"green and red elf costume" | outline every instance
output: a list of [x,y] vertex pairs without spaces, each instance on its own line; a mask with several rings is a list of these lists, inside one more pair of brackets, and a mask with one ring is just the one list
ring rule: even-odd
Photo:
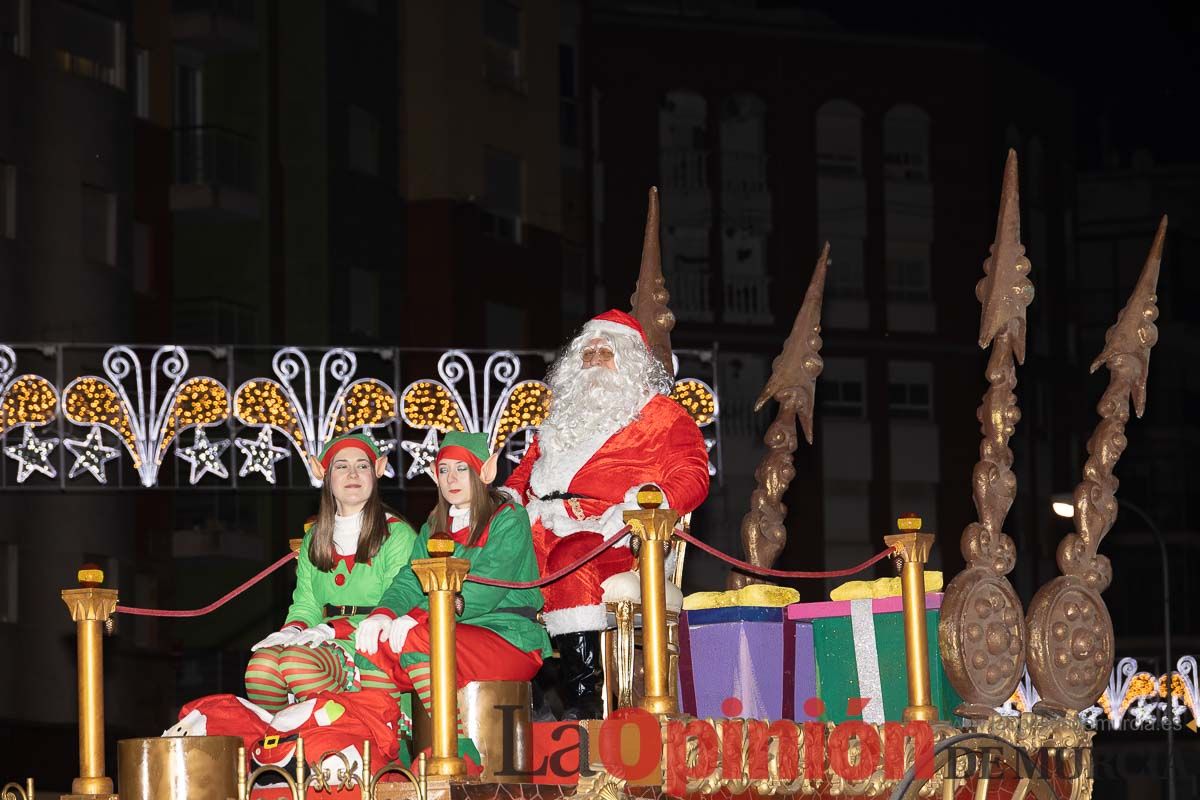
[[[543,605],[543,596],[538,588],[512,589],[466,581],[462,589],[462,610],[455,625],[455,636],[458,688],[479,680],[530,681],[551,652],[548,636],[535,617]],[[507,502],[496,509],[480,537],[469,545],[472,527],[468,509],[451,509],[448,532],[454,543],[452,556],[471,561],[470,574],[516,582],[535,581],[539,576],[528,517],[522,507]],[[393,624],[412,624],[398,653],[384,640],[370,660],[390,677],[399,689],[414,691],[425,708],[430,711],[430,643],[428,598],[410,566],[399,572],[373,612],[396,620]],[[465,462],[478,476],[489,457],[486,434],[451,432],[446,434],[434,464],[448,458]],[[430,523],[426,521],[412,550],[412,559],[429,558]]]
[[[320,692],[383,689],[399,700],[402,693],[385,674],[355,651],[355,631],[359,623],[378,603],[397,575],[407,566],[417,535],[406,521],[385,512],[388,533],[374,556],[365,562],[355,561],[362,512],[356,518],[335,517],[333,568],[326,572],[317,568],[309,557],[309,548],[314,534],[315,520],[308,521],[297,559],[297,582],[283,628],[260,643],[248,665],[245,678],[248,699],[270,711],[277,711],[293,700],[303,700]],[[355,434],[335,438],[323,450],[318,460],[326,474],[336,454],[347,448],[361,449],[375,463],[383,456],[367,436]]]

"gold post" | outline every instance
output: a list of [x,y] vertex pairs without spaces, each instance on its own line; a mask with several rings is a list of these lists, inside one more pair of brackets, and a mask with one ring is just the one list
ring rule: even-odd
[[460,558],[437,557],[425,559],[415,559],[411,563],[414,573],[429,596],[429,616],[431,647],[432,735],[432,756],[428,765],[428,773],[447,778],[462,778],[466,776],[465,764],[457,754],[457,688],[454,597],[462,588],[463,580],[469,571],[470,561]]
[[938,709],[931,704],[931,697],[924,581],[924,568],[935,537],[930,533],[918,533],[922,521],[916,517],[903,517],[896,522],[902,533],[884,537],[885,543],[895,548],[903,563],[901,575],[909,700],[903,716],[905,722],[914,720],[937,721]]
[[661,490],[648,485],[636,494],[641,510],[623,512],[624,520],[631,525],[632,532],[642,539],[640,552],[641,606],[643,625],[644,691],[641,708],[658,716],[677,713],[675,700],[670,695],[669,684],[665,590],[664,550],[671,540],[678,514],[672,510],[657,508],[664,500]]
[[118,599],[117,589],[100,588],[105,576],[100,569],[86,567],[78,571],[79,588],[61,590],[61,595],[77,625],[77,653],[80,774],[73,782],[70,797],[85,796],[113,796],[113,782],[105,774],[103,675],[103,624],[115,611]]

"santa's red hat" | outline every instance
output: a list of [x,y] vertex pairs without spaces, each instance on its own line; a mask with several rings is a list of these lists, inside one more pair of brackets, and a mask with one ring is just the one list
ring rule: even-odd
[[611,309],[598,315],[584,325],[583,333],[606,333],[612,335],[629,335],[634,332],[639,336],[646,347],[651,347],[648,338],[642,326],[637,319],[628,313],[617,309]]

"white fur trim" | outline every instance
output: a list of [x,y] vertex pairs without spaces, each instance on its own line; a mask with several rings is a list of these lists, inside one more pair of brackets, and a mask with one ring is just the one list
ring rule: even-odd
[[585,336],[589,334],[602,334],[610,336],[624,336],[631,337],[644,346],[645,342],[637,330],[627,325],[607,320],[597,320],[593,319],[585,324],[581,330],[581,335]]
[[525,504],[524,498],[515,490],[507,486],[494,487],[511,502],[515,504],[515,505],[524,506]]
[[258,705],[239,696],[235,698],[245,707],[251,711],[262,721],[266,723],[270,722],[272,718],[272,714]]
[[[530,487],[535,495],[542,496],[556,492],[568,492],[571,484],[576,476],[613,437],[630,424],[636,423],[636,418],[631,422],[608,431],[599,433],[574,445],[566,450],[556,450],[551,443],[544,438],[539,439],[539,456],[532,469],[530,476]],[[638,409],[638,417],[648,403],[656,396],[652,392]]]
[[197,709],[193,709],[175,724],[164,731],[162,735],[164,737],[206,736],[207,730],[207,717]]
[[[604,602],[618,602],[627,601],[640,603],[642,597],[640,572],[632,571],[615,574],[606,579],[601,585]],[[668,610],[678,611],[682,609],[683,598],[681,590],[669,580],[664,578],[664,583],[666,606]]]
[[604,604],[597,604],[543,612],[543,618],[547,632],[551,636],[584,631],[601,631],[607,627],[607,612]]
[[271,726],[276,732],[285,733],[296,729],[311,717],[314,712],[317,701],[316,697],[305,701],[287,706],[276,713],[271,722]]

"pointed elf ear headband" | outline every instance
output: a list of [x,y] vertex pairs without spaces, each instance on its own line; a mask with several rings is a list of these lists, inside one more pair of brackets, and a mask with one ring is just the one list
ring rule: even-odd
[[338,452],[347,449],[358,449],[367,455],[371,460],[374,466],[377,479],[383,477],[387,464],[387,459],[381,454],[372,440],[365,435],[356,433],[344,435],[333,439],[322,450],[319,457],[314,457],[310,455],[309,459],[313,474],[319,480],[324,481],[330,466]]
[[434,461],[435,471],[437,463],[445,459],[452,459],[467,463],[485,485],[490,485],[495,479],[497,471],[499,453],[489,453],[486,433],[446,432]]

